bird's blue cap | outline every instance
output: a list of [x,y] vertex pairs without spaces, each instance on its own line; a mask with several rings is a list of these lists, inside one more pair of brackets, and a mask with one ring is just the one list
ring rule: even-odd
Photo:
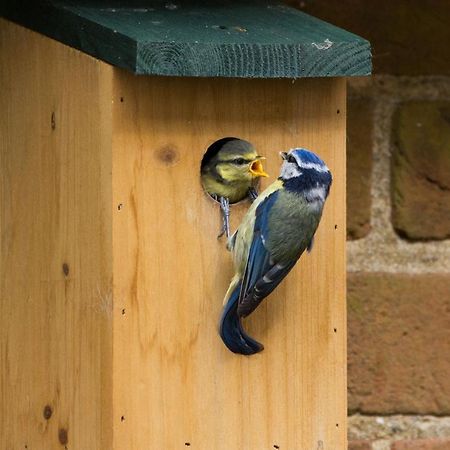
[[320,166],[326,167],[326,165],[323,160],[319,158],[316,154],[303,148],[293,148],[295,149],[291,149],[289,153],[293,155],[297,160],[299,162],[301,162],[307,164],[316,164]]

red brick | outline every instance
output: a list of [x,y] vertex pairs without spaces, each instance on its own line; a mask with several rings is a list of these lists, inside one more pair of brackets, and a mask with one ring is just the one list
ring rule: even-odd
[[406,440],[398,441],[392,444],[391,449],[394,450],[450,450],[450,438],[448,439],[430,439],[410,440]]
[[435,239],[445,239],[450,237],[450,101],[410,101],[400,105],[394,119],[393,140],[394,145],[391,170],[392,176],[392,218],[394,227],[401,236],[414,240]]
[[450,307],[450,275],[419,275],[368,273],[350,273],[348,277],[348,376],[349,410],[370,414],[432,414],[441,415],[450,414]]
[[310,14],[368,39],[372,45],[374,73],[384,73],[396,75],[450,75],[450,60],[446,43],[448,39],[450,4],[449,0],[380,0],[376,1],[360,0],[287,0],[288,4]]
[[349,441],[348,450],[372,450],[371,442],[366,440],[356,440],[352,441]]
[[368,98],[349,98],[347,108],[347,239],[356,239],[361,238],[367,235],[370,229],[370,219],[371,197],[370,191],[371,185],[372,157],[373,104],[372,100]]

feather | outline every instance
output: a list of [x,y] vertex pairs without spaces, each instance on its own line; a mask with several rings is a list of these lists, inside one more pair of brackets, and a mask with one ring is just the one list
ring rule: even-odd
[[229,350],[235,353],[249,355],[262,351],[264,347],[259,343],[246,334],[242,327],[240,318],[237,313],[239,295],[241,288],[241,283],[239,283],[232,292],[225,306],[220,320],[219,333],[223,341]]
[[307,249],[307,250],[309,254],[312,250],[314,242],[314,235],[311,239],[310,243],[308,244]]

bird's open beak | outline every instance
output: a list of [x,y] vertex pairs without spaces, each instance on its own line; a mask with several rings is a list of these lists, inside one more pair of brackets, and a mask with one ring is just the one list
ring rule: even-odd
[[264,170],[261,160],[266,158],[262,157],[258,157],[258,159],[257,159],[250,164],[249,169],[250,172],[253,176],[258,177],[269,177],[269,176]]

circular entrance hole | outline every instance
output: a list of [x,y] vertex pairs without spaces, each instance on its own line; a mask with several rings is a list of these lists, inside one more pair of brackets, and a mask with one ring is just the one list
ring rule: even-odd
[[216,141],[208,147],[202,159],[200,168],[202,185],[205,192],[209,194],[214,200],[219,201],[221,197],[229,199],[230,204],[237,203],[247,198],[252,188],[257,189],[261,177],[269,176],[264,171],[263,163],[265,158],[261,156],[250,142],[236,137],[225,137]]

